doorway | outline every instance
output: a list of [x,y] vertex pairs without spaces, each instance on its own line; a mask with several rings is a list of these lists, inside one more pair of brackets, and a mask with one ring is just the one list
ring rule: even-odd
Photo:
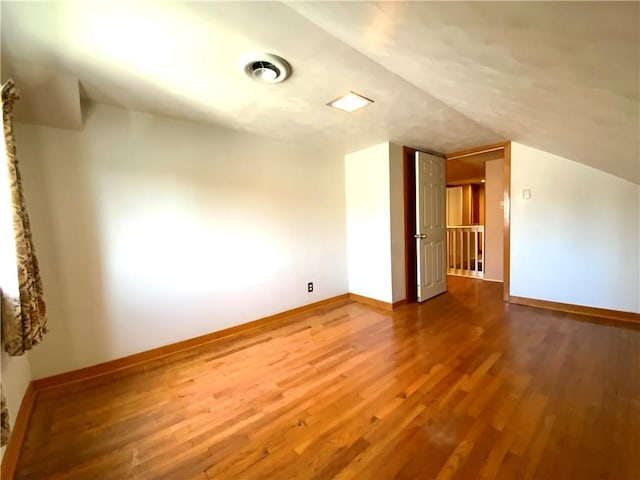
[[473,154],[459,158],[447,160],[447,274],[499,282],[503,282],[503,238],[504,148],[486,152]]
[[[462,190],[451,191],[452,199],[462,193],[462,211],[453,213],[455,220],[460,215],[468,233],[457,232],[457,238],[453,239],[453,233],[446,233],[451,244],[456,241],[456,247],[461,247],[460,254],[447,265],[448,274],[456,274],[455,269],[473,272],[473,276],[503,282],[503,300],[509,302],[510,203],[510,141],[501,143],[440,155],[446,159],[447,186],[453,188],[463,186]],[[414,302],[418,300],[418,293],[416,221],[416,193],[415,154],[417,150],[410,147],[403,147],[405,244],[405,278],[407,302]],[[454,162],[470,164],[476,164],[476,172],[482,170],[482,174],[464,178],[455,176],[456,167]],[[468,185],[466,196],[464,192],[464,185]],[[493,209],[487,216],[487,208]],[[450,179],[450,169],[454,174]],[[487,242],[486,232],[490,235]],[[449,261],[449,251],[448,247],[447,260]],[[479,231],[486,229],[491,231],[485,232]],[[492,184],[487,186],[487,180]]]

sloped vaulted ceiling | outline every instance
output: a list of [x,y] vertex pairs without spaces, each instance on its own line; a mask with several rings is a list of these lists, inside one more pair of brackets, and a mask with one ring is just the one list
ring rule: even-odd
[[[347,152],[388,140],[443,152],[500,140],[500,135],[474,122],[329,34],[282,3],[208,2],[127,2],[104,1],[100,2],[2,2],[2,46],[8,73],[17,62],[28,62],[73,74],[79,79],[85,98],[112,105],[245,130],[272,138],[317,144],[328,144]],[[287,59],[294,69],[291,78],[279,85],[260,85],[245,77],[237,64],[241,57],[253,51],[275,53]],[[362,111],[348,114],[327,107],[326,103],[353,89],[374,99],[375,103]]]
[[338,38],[467,117],[509,139],[576,160],[638,183],[640,177],[640,2],[435,2],[343,3],[337,4],[300,2],[291,6]]
[[[4,77],[23,62],[77,77],[86,99],[203,122],[221,124],[278,139],[330,143],[345,152],[384,140],[445,152],[510,139],[572,159],[639,183],[640,179],[640,7],[638,3],[473,2],[349,3],[345,2],[293,3],[118,2],[82,3],[52,2],[2,2],[2,60]],[[295,74],[284,83],[275,87],[255,84],[240,75],[237,59],[250,51],[271,51],[290,60]],[[374,99],[376,103],[352,115],[326,108],[328,101],[352,89]]]

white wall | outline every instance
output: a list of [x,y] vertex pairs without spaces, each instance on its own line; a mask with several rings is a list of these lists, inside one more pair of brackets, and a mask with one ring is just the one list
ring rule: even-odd
[[[49,311],[50,333],[31,356],[33,374],[38,378],[120,357],[228,327],[347,292],[343,158],[337,153],[272,141],[253,135],[95,104],[89,111],[83,132],[76,132],[18,124],[15,132]],[[314,281],[315,293],[306,292],[307,281]]]
[[[558,156],[512,142],[511,186],[511,295],[630,312],[640,312],[640,186],[614,176]],[[521,191],[526,188],[531,188],[531,200],[523,200]]]
[[504,159],[485,162],[485,250],[484,258],[485,268],[485,280],[503,281],[504,231],[504,212],[502,203],[504,200]]
[[[10,425],[12,430],[23,398],[27,388],[32,378],[28,353],[18,357],[10,357],[3,350],[1,354],[1,374],[2,388],[7,404],[10,420]],[[0,459],[4,454],[6,447],[2,447],[0,454]]]
[[66,72],[56,70],[33,63],[13,61],[5,54],[1,60],[2,81],[12,78],[20,91],[20,101],[15,104],[14,117],[15,121],[75,130],[80,130],[83,125],[80,90],[78,78]]
[[404,189],[403,156],[402,146],[390,143],[389,148],[390,213],[391,243],[392,285],[392,302],[397,302],[406,298],[405,258],[404,225]]
[[447,226],[457,226],[462,225],[462,214],[463,192],[462,186],[446,187],[446,208]]
[[404,221],[403,166],[402,147],[386,142],[345,155],[346,208],[349,292],[390,303],[405,299],[404,236]]
[[391,258],[390,187],[389,144],[386,142],[346,155],[345,161],[348,279],[350,292],[386,302],[393,302]]

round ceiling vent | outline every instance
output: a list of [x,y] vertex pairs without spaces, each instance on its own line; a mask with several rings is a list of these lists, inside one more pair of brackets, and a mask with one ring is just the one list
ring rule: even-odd
[[253,80],[265,84],[275,84],[283,81],[290,76],[291,68],[287,61],[282,58],[272,54],[262,53],[248,55],[243,58],[240,63],[243,70],[246,75]]

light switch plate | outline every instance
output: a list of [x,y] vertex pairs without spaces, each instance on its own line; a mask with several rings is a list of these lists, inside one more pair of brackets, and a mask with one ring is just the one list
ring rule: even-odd
[[523,189],[522,193],[522,197],[524,200],[528,200],[531,199],[531,189]]

